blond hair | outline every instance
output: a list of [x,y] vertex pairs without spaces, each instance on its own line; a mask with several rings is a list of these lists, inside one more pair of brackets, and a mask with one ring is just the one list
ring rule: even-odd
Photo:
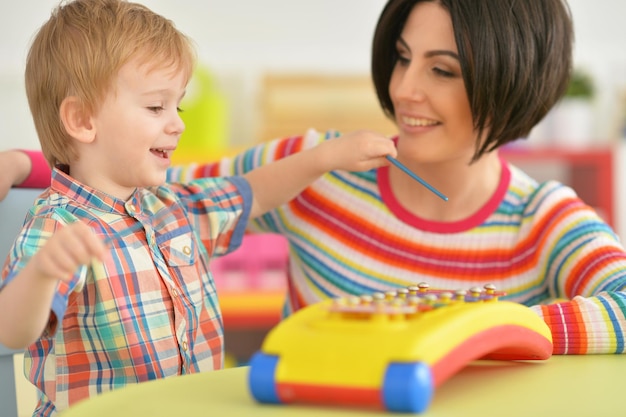
[[148,64],[152,69],[170,68],[174,71],[183,71],[189,81],[195,64],[195,50],[191,40],[174,27],[173,22],[155,13],[143,5],[122,0],[76,0],[62,2],[53,11],[49,20],[40,28],[33,41],[28,54],[25,73],[26,94],[42,150],[50,166],[67,165],[78,156],[60,119],[60,105],[66,97],[73,96],[79,98],[86,112],[96,112],[122,66],[132,59],[139,59],[141,64]]

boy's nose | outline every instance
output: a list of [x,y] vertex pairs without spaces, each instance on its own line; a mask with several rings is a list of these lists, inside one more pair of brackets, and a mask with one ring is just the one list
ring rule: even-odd
[[186,127],[184,122],[180,116],[180,115],[177,111],[168,125],[167,128],[167,133],[172,134],[182,134]]

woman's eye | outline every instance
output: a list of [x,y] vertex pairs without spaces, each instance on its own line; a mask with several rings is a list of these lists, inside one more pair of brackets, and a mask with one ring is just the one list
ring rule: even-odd
[[445,77],[454,77],[455,75],[454,73],[444,70],[438,67],[434,67],[433,70],[436,74]]
[[397,60],[398,63],[402,65],[407,65],[410,63],[410,59],[408,57],[400,55],[398,55]]

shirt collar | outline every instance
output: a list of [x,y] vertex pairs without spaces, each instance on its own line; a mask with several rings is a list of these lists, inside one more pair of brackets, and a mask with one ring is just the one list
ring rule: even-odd
[[[88,186],[78,181],[58,168],[54,168],[52,173],[51,182],[51,190],[68,198],[83,206],[94,208],[107,212],[126,213],[125,205],[125,201]],[[129,200],[133,199],[137,199],[138,190],[135,190]]]

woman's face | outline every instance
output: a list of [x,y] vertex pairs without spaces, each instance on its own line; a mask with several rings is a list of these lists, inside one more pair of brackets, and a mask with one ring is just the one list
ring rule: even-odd
[[390,80],[389,91],[395,112],[395,118],[399,131],[398,149],[400,157],[407,162],[411,161],[429,163],[461,158],[466,164],[471,158],[475,151],[476,133],[473,127],[472,115],[461,72],[461,68],[451,20],[448,11],[436,2],[420,2],[412,10],[396,45],[399,58],[395,66]]

